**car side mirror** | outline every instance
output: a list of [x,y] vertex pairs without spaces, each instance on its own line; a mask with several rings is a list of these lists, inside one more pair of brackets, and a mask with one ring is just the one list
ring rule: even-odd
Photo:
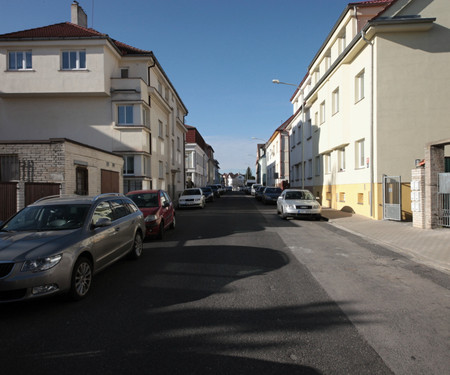
[[163,207],[164,208],[166,208],[170,206],[170,203],[168,202],[164,202]]
[[111,219],[103,217],[101,218],[100,218],[93,224],[94,228],[101,227],[106,227],[111,225],[112,223]]

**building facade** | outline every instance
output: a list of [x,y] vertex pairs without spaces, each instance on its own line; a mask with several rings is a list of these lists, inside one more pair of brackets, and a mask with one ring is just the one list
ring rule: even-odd
[[209,158],[207,153],[208,149],[208,146],[201,135],[197,128],[186,124],[187,131],[186,140],[185,168],[186,166],[186,181],[187,187],[194,186],[199,187],[207,185],[208,181],[208,166]]
[[266,176],[267,186],[271,186],[286,187],[289,180],[289,134],[286,129],[292,119],[292,115],[287,121],[277,128],[268,141],[265,146]]
[[34,139],[67,138],[102,150],[120,155],[124,159],[120,193],[135,189],[164,188],[173,196],[184,187],[184,144],[187,130],[183,124],[187,110],[153,52],[139,49],[114,40],[107,35],[87,27],[87,16],[75,1],[72,5],[72,21],[43,27],[0,35],[0,80],[2,84],[0,94],[0,139],[13,141]]
[[348,4],[313,59],[304,78],[291,99],[294,115],[288,127],[290,136],[291,186],[304,186],[320,197],[323,206],[350,211],[377,219],[390,218],[388,210],[393,202],[399,219],[408,220],[411,216],[410,181],[415,159],[422,158],[425,143],[449,137],[450,108],[446,102],[450,94],[449,46],[450,40],[450,3],[445,0],[394,0],[386,1],[374,0]]

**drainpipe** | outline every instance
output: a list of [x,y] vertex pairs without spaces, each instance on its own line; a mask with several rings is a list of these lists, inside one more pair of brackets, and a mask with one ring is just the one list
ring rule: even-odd
[[373,41],[367,40],[364,30],[361,30],[361,37],[364,42],[371,46],[371,91],[370,114],[370,175],[370,186],[371,184],[370,193],[370,216],[373,217],[374,215],[374,210],[373,206],[374,194],[373,190],[374,188],[374,165],[373,167],[374,159],[374,50]]

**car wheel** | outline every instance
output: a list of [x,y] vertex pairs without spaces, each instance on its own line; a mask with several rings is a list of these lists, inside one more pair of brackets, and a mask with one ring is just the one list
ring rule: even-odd
[[161,222],[159,226],[159,230],[158,232],[157,239],[163,239],[164,235],[164,223],[161,219]]
[[281,215],[282,219],[288,220],[287,219],[288,217],[286,213],[285,215],[283,208],[281,210]]
[[143,251],[143,239],[141,234],[139,233],[141,232],[137,232],[134,239],[133,246],[129,254],[129,257],[132,259],[137,259],[142,255]]
[[72,300],[80,300],[86,296],[91,289],[93,274],[93,268],[92,263],[89,259],[84,257],[80,257],[75,264],[72,274],[71,281],[71,286],[69,294]]
[[175,229],[176,225],[176,218],[174,214],[170,228],[173,229]]

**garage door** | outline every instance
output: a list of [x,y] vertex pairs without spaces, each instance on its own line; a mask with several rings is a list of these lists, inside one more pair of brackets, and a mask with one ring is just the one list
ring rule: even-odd
[[119,188],[119,173],[117,172],[105,170],[101,170],[101,193],[109,193],[114,192],[118,193],[120,191]]

